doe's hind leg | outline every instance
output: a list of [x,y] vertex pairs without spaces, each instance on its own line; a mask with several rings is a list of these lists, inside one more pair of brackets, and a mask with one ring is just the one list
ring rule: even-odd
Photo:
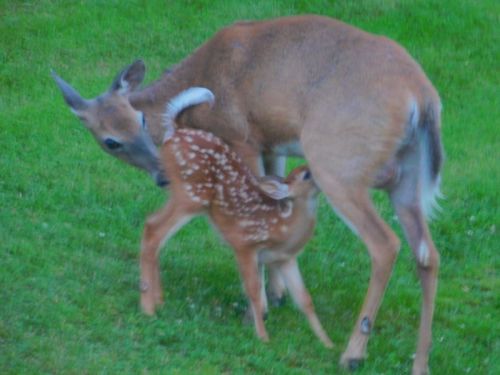
[[398,238],[390,228],[380,217],[374,208],[368,192],[368,188],[360,187],[345,186],[326,176],[317,175],[321,188],[330,200],[331,204],[350,227],[364,241],[371,259],[371,274],[368,289],[360,312],[346,349],[341,358],[341,364],[352,369],[356,368],[366,356],[366,347],[388,282],[390,278],[395,260],[399,251],[400,243]]
[[391,199],[396,211],[399,221],[403,228],[407,239],[416,259],[418,273],[423,293],[418,341],[417,348],[412,371],[412,375],[425,375],[429,374],[428,360],[432,338],[432,323],[438,279],[439,262],[439,254],[433,242],[421,207],[419,193],[416,187],[420,185],[413,180],[415,176],[407,176],[391,193]]

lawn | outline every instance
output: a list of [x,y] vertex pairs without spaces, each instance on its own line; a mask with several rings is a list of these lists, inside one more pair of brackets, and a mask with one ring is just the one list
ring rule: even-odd
[[[140,313],[138,251],[144,218],[163,204],[166,195],[144,174],[104,154],[68,109],[50,75],[52,68],[90,98],[104,91],[120,69],[140,57],[146,62],[148,83],[158,77],[164,69],[180,61],[223,26],[242,19],[262,19],[294,14],[314,13],[332,16],[374,33],[386,35],[402,44],[421,64],[443,98],[443,139],[447,157],[443,175],[441,213],[430,225],[442,258],[434,327],[434,343],[431,359],[432,374],[500,374],[500,282],[499,193],[500,181],[499,2],[492,0],[473,0],[251,1],[16,1],[0,0],[0,374],[123,374],[342,373],[338,364],[365,294],[369,276],[369,258],[363,245],[336,216],[321,197],[318,227],[300,259],[301,268],[316,305],[319,317],[336,346],[330,350],[323,348],[290,300],[283,307],[271,309],[266,325],[272,340],[268,345],[258,341],[252,327],[241,324],[245,301],[232,254],[201,217],[184,228],[170,241],[161,258],[162,274],[166,303],[153,319]],[[410,249],[403,245],[368,347],[369,357],[357,374],[408,374],[415,348],[420,303],[420,289]],[[401,234],[384,194],[375,193],[376,204],[389,223]]]

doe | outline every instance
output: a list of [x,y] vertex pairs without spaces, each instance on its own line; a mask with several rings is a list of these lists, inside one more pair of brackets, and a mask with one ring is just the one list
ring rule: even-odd
[[203,130],[183,129],[175,130],[174,121],[178,114],[188,107],[206,102],[213,103],[215,97],[207,88],[191,88],[177,95],[168,105],[165,120],[166,131],[160,157],[170,180],[171,197],[164,207],[147,219],[142,240],[141,259],[141,306],[146,313],[154,314],[155,306],[163,301],[159,273],[158,256],[161,245],[193,217],[202,214],[207,214],[224,239],[233,247],[246,292],[249,298],[257,334],[262,341],[269,341],[262,317],[268,305],[262,289],[259,273],[259,264],[273,264],[281,275],[290,294],[306,316],[314,332],[326,347],[331,347],[332,343],[322,327],[314,309],[311,297],[304,285],[297,263],[296,257],[312,234],[315,223],[316,199],[319,190],[312,179],[310,171],[304,166],[294,169],[283,182],[269,177],[260,181],[253,175],[237,154],[216,136]]
[[[89,101],[58,76],[54,77],[72,111],[80,118],[105,151],[125,161],[148,171],[160,186],[166,184],[169,177],[161,169],[155,145],[161,144],[163,133],[161,122],[165,104],[181,91],[194,86],[208,87],[216,96],[218,101],[210,111],[205,105],[192,107],[178,116],[176,125],[207,130],[226,141],[255,172],[262,170],[263,156],[273,162],[265,172],[281,170],[283,157],[292,155],[304,157],[318,185],[332,207],[366,246],[371,259],[371,275],[367,292],[346,348],[341,357],[341,365],[355,369],[367,355],[367,344],[400,247],[400,240],[378,213],[368,192],[372,188],[384,190],[388,195],[415,258],[422,291],[419,333],[412,371],[412,375],[428,375],[432,332],[432,325],[440,259],[426,220],[438,195],[444,157],[441,136],[441,103],[438,93],[420,66],[401,46],[385,37],[371,34],[337,20],[318,16],[307,15],[252,22],[238,22],[222,29],[172,69],[144,88],[139,88],[145,74],[145,64],[138,60],[120,72],[108,91]],[[270,294],[279,297],[284,289],[270,266]]]

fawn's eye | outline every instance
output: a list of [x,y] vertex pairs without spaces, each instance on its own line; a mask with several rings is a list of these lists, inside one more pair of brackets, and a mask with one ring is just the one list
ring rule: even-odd
[[311,179],[312,176],[311,175],[310,171],[308,170],[304,173],[303,178],[303,180],[307,180]]
[[123,146],[122,145],[122,144],[113,139],[109,138],[106,138],[103,143],[107,146],[107,148],[111,150],[115,150]]
[[142,116],[141,122],[142,120],[142,125],[143,129],[146,129],[146,117],[143,112],[142,114],[141,118]]

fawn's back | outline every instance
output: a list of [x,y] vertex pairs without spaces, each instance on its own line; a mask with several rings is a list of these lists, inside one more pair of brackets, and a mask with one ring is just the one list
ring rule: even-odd
[[[217,137],[203,130],[178,129],[172,137],[165,142],[162,151],[164,166],[171,179],[172,199],[180,200],[186,205],[192,207],[193,212],[205,211],[227,241],[233,246],[272,249],[300,249],[311,235],[315,220],[314,202],[317,191],[312,181],[306,183],[313,186],[308,192],[302,193],[303,197],[288,198],[279,200],[271,197],[262,189],[261,184],[242,161],[239,156]],[[305,167],[294,170],[284,182],[297,185],[298,174],[304,171]]]

